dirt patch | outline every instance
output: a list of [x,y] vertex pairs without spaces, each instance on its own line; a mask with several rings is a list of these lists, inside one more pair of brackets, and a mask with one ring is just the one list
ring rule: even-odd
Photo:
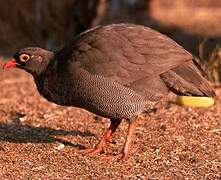
[[[186,178],[195,179],[221,179],[221,125],[220,100],[218,100],[215,106],[208,108],[196,108],[194,109],[178,106],[170,101],[163,103],[162,107],[152,114],[150,118],[146,118],[137,129],[136,140],[130,160],[127,162],[118,162],[114,161],[108,162],[99,159],[104,155],[93,157],[87,157],[82,154],[81,149],[95,145],[103,131],[108,127],[110,121],[98,117],[86,111],[75,108],[57,106],[46,101],[37,92],[31,76],[20,70],[13,69],[5,71],[0,70],[0,85],[1,89],[0,98],[0,179],[81,179],[120,179],[182,179]],[[127,127],[127,123],[123,122],[117,131],[114,138],[115,143],[110,145],[107,153],[111,153],[115,154],[121,151],[125,138]],[[0,67],[2,63],[0,60]]]

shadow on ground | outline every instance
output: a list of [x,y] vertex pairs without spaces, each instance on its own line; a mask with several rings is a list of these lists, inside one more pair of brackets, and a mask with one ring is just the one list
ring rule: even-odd
[[62,130],[58,130],[47,127],[37,127],[30,125],[12,124],[0,123],[0,141],[6,141],[16,143],[47,143],[58,142],[62,143],[67,146],[71,146],[76,148],[85,149],[85,146],[84,146],[80,144],[75,144],[71,142],[58,138],[52,136],[59,135],[66,136],[64,135],[79,136],[84,137],[91,136],[95,136],[94,134],[89,131],[82,132],[77,130],[70,131]]

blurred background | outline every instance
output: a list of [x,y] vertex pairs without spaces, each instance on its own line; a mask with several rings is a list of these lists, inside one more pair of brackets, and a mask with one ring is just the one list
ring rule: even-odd
[[62,47],[66,41],[85,30],[100,24],[103,25],[108,24],[125,22],[129,23],[142,24],[156,29],[172,38],[195,56],[199,58],[206,72],[208,77],[215,85],[219,86],[221,82],[221,16],[221,0],[61,0],[0,0],[0,5],[1,9],[0,14],[0,56],[11,56],[17,49],[28,46],[40,46],[45,48],[54,49]]

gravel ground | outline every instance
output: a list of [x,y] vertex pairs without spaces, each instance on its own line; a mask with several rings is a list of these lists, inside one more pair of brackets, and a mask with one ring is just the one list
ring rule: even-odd
[[[106,161],[99,159],[105,155],[93,157],[88,157],[83,155],[82,149],[94,146],[104,130],[108,127],[109,123],[107,119],[101,118],[84,110],[76,108],[58,106],[50,103],[40,97],[36,89],[31,76],[20,70],[14,69],[3,71],[0,67],[0,85],[1,89],[0,98],[0,179],[221,179],[221,116],[220,109],[221,103],[219,99],[214,106],[209,108],[192,108],[182,107],[175,104],[173,96],[163,103],[160,108],[150,115],[150,117],[145,116],[137,129],[136,139],[131,157],[128,162]],[[127,123],[123,122],[120,126],[115,135],[113,144],[110,144],[109,148],[106,153],[116,154],[121,152],[125,139],[127,127]],[[3,61],[0,61],[0,66],[2,66]]]

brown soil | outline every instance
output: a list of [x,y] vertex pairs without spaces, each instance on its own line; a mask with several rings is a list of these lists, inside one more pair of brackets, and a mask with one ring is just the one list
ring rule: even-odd
[[[81,109],[57,106],[46,101],[37,92],[31,76],[24,72],[16,69],[4,71],[0,70],[0,85],[1,89],[0,98],[0,179],[113,179],[182,179],[186,178],[195,179],[221,179],[221,116],[220,109],[221,103],[219,99],[214,107],[206,108],[187,108],[178,106],[170,101],[165,102],[161,108],[151,115],[151,118],[146,118],[140,124],[137,130],[136,139],[130,160],[126,162],[121,162],[115,161],[107,162],[100,159],[103,155],[92,157],[84,156],[80,150],[89,147],[93,147],[98,140],[102,133],[109,126],[109,121],[98,117]],[[125,138],[127,127],[127,123],[123,122],[117,131],[114,138],[115,143],[110,145],[107,153],[117,154],[121,151]],[[0,67],[2,63],[0,60]]]

